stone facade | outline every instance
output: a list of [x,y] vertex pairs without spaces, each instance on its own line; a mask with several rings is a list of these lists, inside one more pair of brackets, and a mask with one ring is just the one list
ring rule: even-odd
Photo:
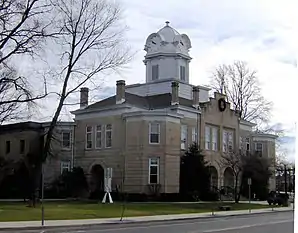
[[[44,141],[44,136],[50,123],[24,122],[22,123],[12,124],[0,126],[0,157],[15,161],[17,161],[25,157],[28,153],[35,154],[40,154],[41,152]],[[74,137],[74,123],[70,122],[59,122],[54,132],[55,136],[51,146],[52,150],[52,155],[48,157],[47,163],[45,165],[45,182],[48,183],[61,174],[63,169],[71,170],[72,164],[74,160],[73,135]],[[64,139],[69,139],[69,143],[62,139],[63,134],[69,134],[69,138],[64,136]]]

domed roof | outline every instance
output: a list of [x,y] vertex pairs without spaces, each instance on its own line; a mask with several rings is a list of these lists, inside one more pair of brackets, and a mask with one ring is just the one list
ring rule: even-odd
[[169,21],[167,21],[166,24],[166,26],[161,29],[156,33],[159,34],[163,41],[168,42],[172,42],[179,41],[181,38],[181,36],[176,30],[169,26]]
[[148,36],[145,45],[144,49],[147,53],[146,56],[150,56],[155,55],[158,53],[169,54],[181,54],[186,56],[189,57],[189,49],[191,48],[191,44],[190,40],[186,34],[181,34],[171,27],[169,26],[169,22],[167,21],[165,26],[158,31],[157,33],[153,33]]

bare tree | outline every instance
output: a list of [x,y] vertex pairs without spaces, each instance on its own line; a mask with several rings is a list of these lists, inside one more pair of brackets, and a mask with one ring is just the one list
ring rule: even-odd
[[100,73],[111,70],[117,70],[121,67],[129,62],[131,58],[129,49],[126,45],[123,39],[125,30],[121,20],[122,12],[119,5],[111,1],[105,0],[51,0],[53,6],[56,20],[53,26],[58,29],[61,33],[59,37],[54,39],[54,46],[58,47],[60,55],[59,59],[57,59],[60,63],[57,67],[56,75],[62,83],[60,92],[57,93],[59,98],[56,110],[47,131],[43,151],[42,159],[36,171],[36,184],[38,188],[39,179],[42,168],[42,163],[45,162],[50,152],[51,145],[54,135],[54,131],[62,109],[68,97],[72,94],[79,90],[79,88],[88,83],[95,83]]
[[262,157],[257,153],[253,154],[247,153],[247,151],[240,150],[238,151],[231,151],[223,154],[219,162],[219,166],[223,169],[230,168],[233,174],[234,182],[234,197],[235,203],[239,202],[243,187],[244,183],[244,178],[251,177],[268,177],[272,176],[272,165],[275,163],[271,159]]
[[22,77],[18,75],[16,70],[11,63],[16,63],[14,59],[20,56],[28,55],[35,56],[47,38],[55,36],[57,34],[49,31],[51,20],[50,14],[51,6],[45,2],[48,0],[3,0],[0,4],[0,25],[1,29],[0,36],[0,124],[5,121],[23,119],[24,111],[29,109],[34,106],[33,101],[46,97],[47,93],[39,94],[34,94],[34,93],[30,86],[30,78]]
[[262,94],[260,84],[257,77],[257,71],[249,69],[248,64],[243,61],[236,61],[232,64],[228,65],[221,65],[216,68],[211,78],[211,88],[220,93],[225,94],[227,99],[232,105],[233,109],[238,110],[240,115],[240,118],[249,121],[259,124],[263,123],[267,124],[270,118],[271,106],[272,106],[271,102],[267,101]]
[[29,54],[31,55],[36,54],[36,50],[41,46],[41,42],[45,41],[45,38],[49,36],[53,36],[54,34],[47,31],[51,22],[49,13],[51,9],[49,4],[46,3],[46,0],[2,0],[0,4],[0,25],[1,29],[0,38],[0,52],[1,50],[0,64],[6,62],[14,56],[21,54]]
[[34,93],[30,84],[28,80],[24,77],[18,76],[16,70],[12,68],[3,65],[1,70],[0,68],[0,125],[7,121],[14,120],[18,120],[30,117],[31,110],[36,110],[35,101],[39,99],[44,98],[48,93],[34,94]]
[[232,172],[234,180],[234,199],[236,203],[238,203],[240,199],[240,184],[241,174],[243,170],[244,164],[245,159],[244,161],[245,153],[240,150],[235,152],[233,151],[231,151],[223,154],[219,162],[219,166],[223,169],[230,168]]

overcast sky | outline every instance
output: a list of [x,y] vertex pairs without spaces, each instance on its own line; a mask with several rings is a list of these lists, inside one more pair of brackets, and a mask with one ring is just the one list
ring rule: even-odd
[[[236,60],[246,60],[250,67],[258,71],[258,76],[262,86],[264,97],[273,102],[272,123],[287,130],[287,137],[284,139],[292,158],[294,157],[295,137],[294,126],[298,116],[297,103],[298,72],[297,68],[298,40],[298,22],[296,14],[298,7],[298,0],[224,0],[220,1],[204,0],[189,0],[185,1],[167,0],[122,0],[125,11],[125,20],[129,29],[127,35],[129,43],[137,53],[133,61],[126,70],[118,76],[111,77],[104,88],[100,91],[91,93],[95,100],[113,94],[115,90],[115,79],[125,79],[127,84],[145,82],[145,67],[142,61],[145,55],[144,46],[147,35],[157,31],[165,25],[165,21],[170,21],[170,25],[179,32],[187,34],[192,42],[190,53],[193,59],[190,64],[190,82],[193,84],[208,85],[210,80],[210,73],[215,66],[222,63],[230,63]],[[66,110],[61,116],[68,115]]]
[[247,61],[251,67],[258,71],[258,76],[262,85],[263,95],[268,99],[273,102],[272,123],[287,130],[287,136],[284,140],[287,145],[291,157],[294,157],[295,141],[295,123],[298,117],[298,108],[293,106],[297,98],[298,76],[297,62],[298,56],[298,22],[296,14],[298,0],[269,1],[265,0],[225,0],[221,1],[199,0],[176,1],[172,0],[153,0],[149,1],[135,0],[122,0],[126,9],[126,21],[130,29],[128,36],[135,49],[139,51],[129,70],[122,75],[128,83],[145,82],[145,67],[142,61],[145,54],[143,50],[146,38],[150,34],[157,31],[165,25],[165,21],[170,21],[170,25],[179,32],[187,34],[192,42],[190,53],[193,58],[190,64],[190,83],[204,85],[209,84],[210,73],[213,67],[221,63],[228,63],[239,59]]

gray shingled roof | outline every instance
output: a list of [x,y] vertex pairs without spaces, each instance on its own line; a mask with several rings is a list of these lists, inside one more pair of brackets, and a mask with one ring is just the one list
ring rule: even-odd
[[[170,93],[162,94],[151,96],[146,96],[144,97],[129,93],[125,93],[125,102],[134,106],[139,107],[146,109],[158,109],[165,108],[171,106],[171,95]],[[115,95],[108,98],[102,100],[93,104],[89,105],[86,109],[96,109],[109,107],[116,104],[116,97]],[[190,100],[183,98],[179,98],[179,104],[184,106],[191,107],[192,107],[192,100]]]

